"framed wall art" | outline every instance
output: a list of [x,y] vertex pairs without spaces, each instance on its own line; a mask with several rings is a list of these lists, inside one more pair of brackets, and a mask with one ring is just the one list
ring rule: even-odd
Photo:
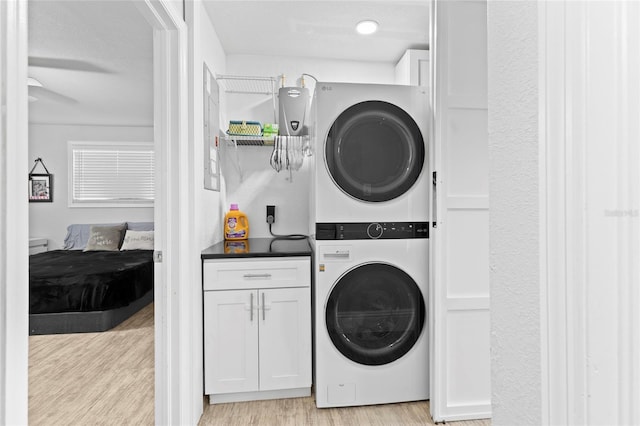
[[[41,158],[37,158],[34,165],[29,174],[28,189],[29,202],[53,202],[53,175],[49,173]],[[46,173],[34,173],[34,171],[38,165],[39,163],[44,169]]]

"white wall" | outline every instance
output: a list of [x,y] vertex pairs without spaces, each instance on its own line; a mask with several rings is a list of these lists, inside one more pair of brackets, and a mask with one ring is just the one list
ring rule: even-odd
[[[278,234],[309,233],[308,217],[309,165],[306,160],[300,171],[293,172],[290,180],[288,172],[282,171],[278,173],[269,165],[269,159],[272,151],[272,147],[237,147],[225,146],[221,151],[226,187],[223,202],[224,210],[228,209],[230,203],[238,203],[241,210],[248,215],[251,228],[250,235],[254,237],[270,237],[266,221],[266,204],[276,205],[276,222],[273,226],[273,232]],[[226,74],[254,76],[286,77],[285,86],[298,86],[303,73],[310,74],[321,81],[394,84],[395,78],[395,64],[389,63],[325,60],[300,57],[277,57],[253,55],[228,55]],[[252,120],[274,122],[272,102],[270,96],[256,95],[227,94],[226,101],[222,105],[221,131],[228,128],[228,120]],[[316,84],[312,78],[305,77],[305,83],[311,93]]]
[[[153,142],[153,127],[82,126],[74,125],[54,125],[32,124],[29,127],[29,171],[33,165],[35,158],[41,157],[50,173],[54,174],[53,187],[53,203],[29,203],[29,231],[31,237],[41,237],[49,239],[49,250],[62,248],[67,226],[73,223],[105,223],[131,221],[153,221],[153,207],[129,208],[106,208],[68,207],[68,172],[67,141],[138,142]],[[44,172],[39,165],[35,172]]]
[[[193,170],[189,171],[194,182],[193,206],[194,210],[193,232],[191,244],[195,246],[194,252],[199,254],[204,249],[222,239],[222,218],[224,213],[220,199],[222,193],[204,189],[204,110],[203,106],[204,96],[204,81],[203,63],[214,74],[224,73],[226,66],[226,57],[214,28],[200,0],[196,0],[186,3],[186,21],[188,25],[190,78],[189,89],[191,93],[189,109],[189,138],[192,142],[192,158]],[[194,277],[189,283],[185,283],[189,288],[188,294],[192,327],[191,336],[196,338],[189,342],[188,354],[189,360],[193,367],[189,401],[193,408],[193,412],[201,414],[203,409],[203,363],[202,328],[203,324],[202,305],[201,260],[195,256],[191,261]]]
[[193,2],[194,9],[199,11],[191,18],[193,22],[189,30],[194,32],[193,49],[193,103],[194,123],[190,131],[193,131],[194,151],[194,164],[202,167],[196,167],[194,179],[195,178],[197,191],[196,198],[196,232],[199,239],[199,248],[203,249],[223,239],[222,221],[224,216],[225,210],[221,201],[224,197],[224,193],[204,189],[204,165],[203,77],[203,63],[205,63],[213,75],[225,73],[227,59],[214,28],[201,2]]
[[538,37],[537,2],[488,1],[489,158],[490,162],[490,239],[492,407],[494,425],[541,424],[541,370],[540,331],[539,230],[540,224],[538,170]]

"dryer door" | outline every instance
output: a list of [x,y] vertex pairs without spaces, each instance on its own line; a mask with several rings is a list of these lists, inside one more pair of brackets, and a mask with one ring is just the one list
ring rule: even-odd
[[416,182],[422,170],[425,154],[424,140],[419,127],[409,114],[395,105],[380,101],[367,101],[353,105],[340,114],[331,127],[326,140],[325,155],[328,170],[334,182],[348,195],[367,202],[378,202],[391,200],[405,193]]
[[387,264],[373,263],[355,267],[340,278],[330,293],[326,308],[326,327],[334,346],[347,358],[358,363],[368,365],[383,365],[394,361],[402,357],[412,348],[419,338],[425,323],[425,306],[422,294],[414,280],[402,270]]

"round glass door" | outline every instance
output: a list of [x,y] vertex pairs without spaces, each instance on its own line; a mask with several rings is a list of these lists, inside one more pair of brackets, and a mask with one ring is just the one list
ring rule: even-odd
[[328,170],[336,185],[349,195],[357,199],[369,202],[379,202],[391,200],[405,193],[417,180],[422,170],[425,154],[424,140],[416,123],[404,110],[390,103],[379,101],[367,101],[350,106],[333,123],[328,134],[325,147],[325,153]]
[[424,325],[425,315],[425,307],[421,291],[411,277],[403,271],[391,265],[379,263],[371,263],[354,268],[341,277],[332,290],[326,306],[326,326],[330,337],[334,345],[344,356],[357,363],[368,365],[383,365],[394,361],[405,355],[414,345],[419,338]]

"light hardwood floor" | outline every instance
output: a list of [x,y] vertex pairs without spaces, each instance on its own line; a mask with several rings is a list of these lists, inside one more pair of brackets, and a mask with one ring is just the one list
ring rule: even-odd
[[[42,336],[30,336],[29,377],[29,425],[152,425],[154,421],[154,374],[153,303],[109,332]],[[211,405],[203,398],[204,412],[199,425],[337,425],[432,425],[427,401],[362,407],[316,409],[313,397]],[[489,421],[454,422],[455,426],[489,426]]]
[[154,424],[154,350],[153,303],[133,316],[110,331],[99,333],[86,333],[34,336],[29,336],[29,425],[101,425]]
[[[314,397],[211,405],[205,406],[204,414],[200,422],[200,426],[209,425],[250,425],[289,426],[312,425],[354,426],[359,425],[383,426],[434,425],[429,413],[428,401],[379,405],[371,406],[316,409]],[[489,426],[491,421],[485,420],[475,421],[446,422],[456,426]]]

